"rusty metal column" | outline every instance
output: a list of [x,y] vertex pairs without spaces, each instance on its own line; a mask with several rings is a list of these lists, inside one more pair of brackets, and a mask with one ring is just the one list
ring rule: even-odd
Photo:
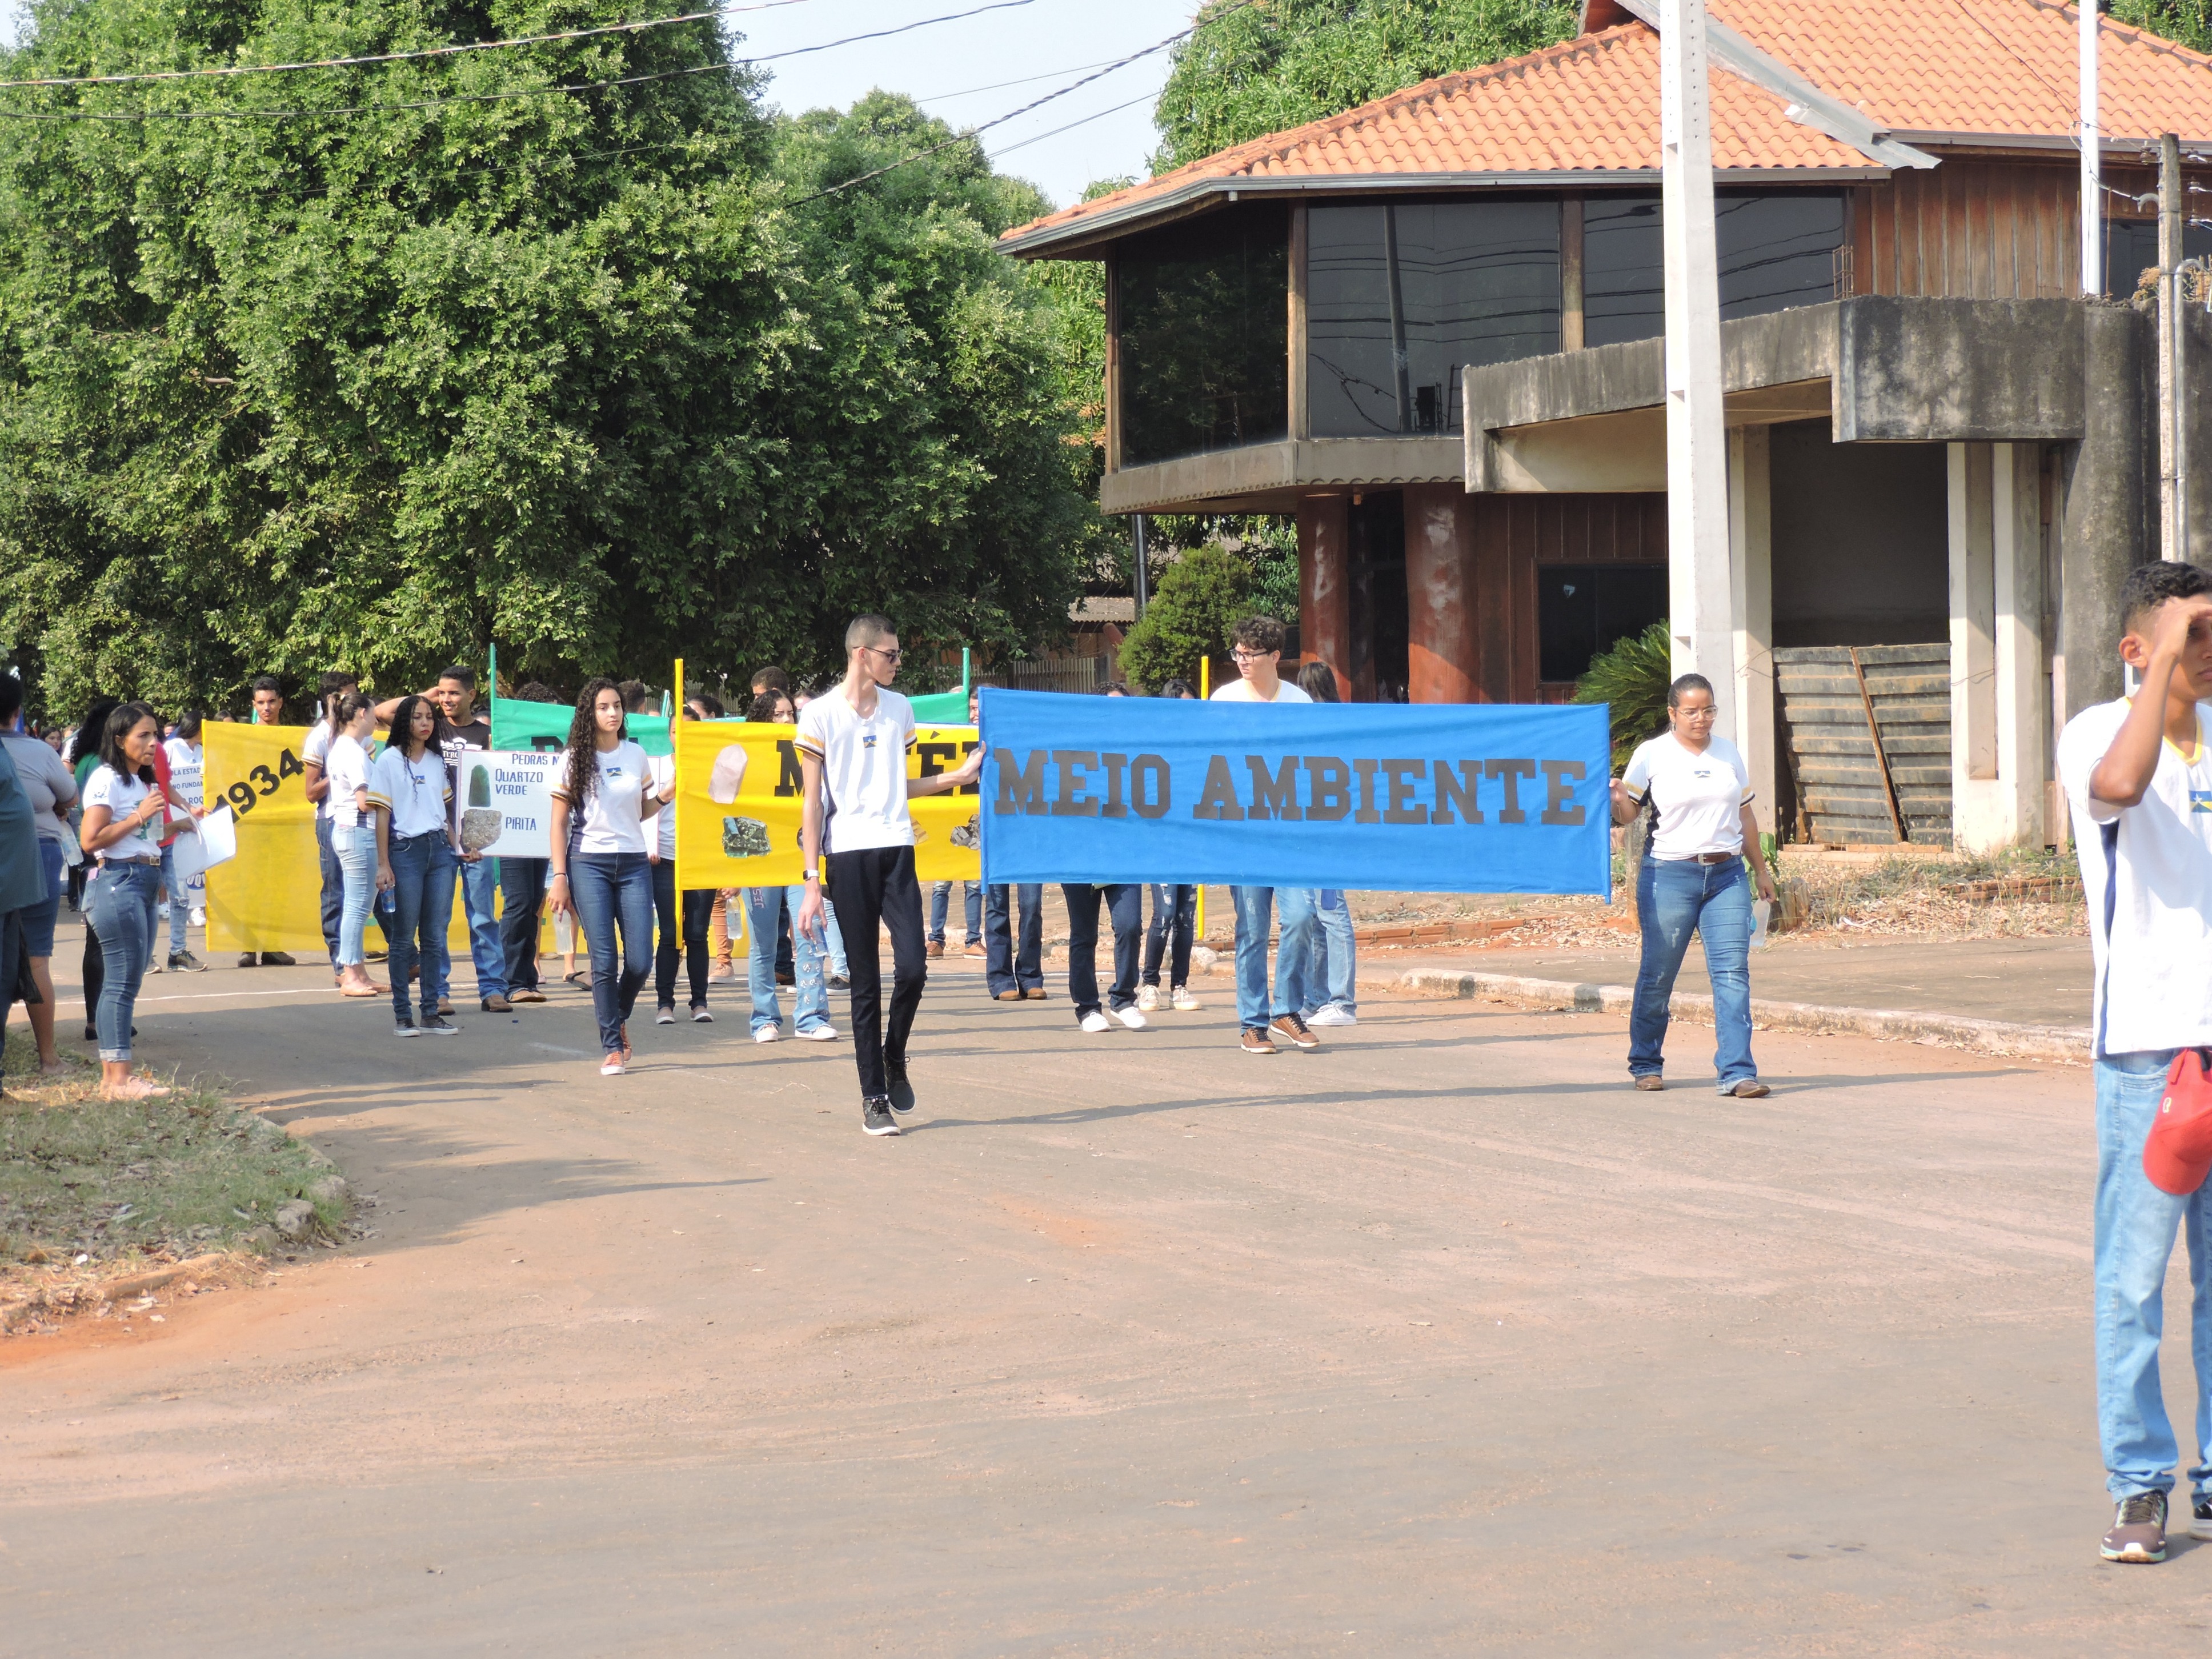
[[1465,544],[1469,497],[1458,483],[1408,484],[1403,491],[1409,652],[1408,701],[1414,703],[1458,703],[1480,701],[1478,682],[1479,651],[1469,589],[1469,550]]
[[1302,659],[1326,661],[1336,676],[1340,696],[1349,702],[1352,693],[1347,671],[1352,659],[1348,528],[1348,502],[1341,495],[1302,497],[1298,502],[1297,520],[1300,562],[1300,627]]

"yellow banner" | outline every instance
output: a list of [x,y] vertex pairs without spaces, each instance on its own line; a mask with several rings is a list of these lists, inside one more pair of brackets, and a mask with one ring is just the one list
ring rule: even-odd
[[[304,958],[320,956],[325,948],[320,924],[321,868],[314,823],[315,806],[306,799],[301,751],[310,728],[209,721],[203,727],[205,804],[209,809],[228,803],[236,815],[238,856],[206,872],[207,950],[211,952],[286,951]],[[469,954],[466,915],[458,882],[447,945],[455,968],[464,965]],[[372,944],[381,947],[381,934],[372,919],[368,932]]]
[[[800,766],[794,726],[754,722],[678,720],[675,727],[678,769],[678,880],[684,890],[793,884],[802,880]],[[912,799],[919,880],[980,880],[977,788],[972,786],[959,793]],[[930,776],[955,768],[978,741],[975,726],[921,726],[907,761],[909,777]]]

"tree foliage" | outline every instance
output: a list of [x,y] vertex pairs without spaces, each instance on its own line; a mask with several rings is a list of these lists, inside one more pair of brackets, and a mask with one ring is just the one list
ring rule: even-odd
[[2212,0],[2113,0],[2105,8],[2110,17],[2202,52],[2212,52]]
[[1152,160],[1154,172],[1164,172],[1249,140],[1326,118],[1434,76],[1534,50],[1571,36],[1578,12],[1573,0],[1274,0],[1264,6],[1209,0],[1199,15],[1206,24],[1176,49],[1171,71],[1154,110],[1162,143]]
[[1167,678],[1179,676],[1197,683],[1200,659],[1218,654],[1227,647],[1235,622],[1248,613],[1250,576],[1244,562],[1216,544],[1192,550],[1164,573],[1158,592],[1121,646],[1120,660],[1125,676],[1140,690],[1155,690]]
[[[773,122],[709,22],[379,68],[6,95],[47,115],[191,111],[203,119],[0,121],[0,645],[27,666],[48,708],[103,692],[233,704],[258,672],[302,682],[337,665],[396,687],[498,641],[502,665],[562,681],[615,669],[653,677],[679,651],[697,665],[830,665],[852,610],[887,609],[915,643],[961,639],[1017,650],[1063,626],[1090,524],[1048,289],[991,249],[996,233],[1043,205],[965,145],[828,197],[817,192],[951,137],[901,99]],[[492,6],[374,0],[44,0],[7,78],[316,58],[542,32],[617,17],[611,0]],[[547,89],[643,76],[649,83],[565,94]]]
[[1607,703],[1614,770],[1624,769],[1638,744],[1668,727],[1667,696],[1672,680],[1671,640],[1664,620],[1652,623],[1643,633],[1626,637],[1595,659],[1576,685],[1571,700],[1579,704]]

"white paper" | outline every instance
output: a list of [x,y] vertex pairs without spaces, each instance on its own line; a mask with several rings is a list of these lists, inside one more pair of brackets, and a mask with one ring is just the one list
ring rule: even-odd
[[237,854],[235,819],[233,808],[227,804],[199,820],[197,830],[179,834],[171,844],[173,866],[179,884],[194,880],[208,869],[231,860]]
[[1770,900],[1754,900],[1752,905],[1753,926],[1749,939],[1749,948],[1755,949],[1765,948],[1769,943],[1769,933],[1774,905]]
[[[557,751],[466,750],[458,752],[453,824],[463,847],[487,857],[550,858],[551,829],[551,793],[561,754]],[[474,795],[482,795],[479,805],[469,805]]]

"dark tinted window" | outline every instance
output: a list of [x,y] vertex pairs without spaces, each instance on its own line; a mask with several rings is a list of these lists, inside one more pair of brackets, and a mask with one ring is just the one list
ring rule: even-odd
[[1308,221],[1308,413],[1315,435],[1346,437],[1462,430],[1457,394],[1460,368],[1553,352],[1559,349],[1559,213],[1557,202],[1484,201],[1315,207]]
[[1124,243],[1118,261],[1122,458],[1132,465],[1283,438],[1287,434],[1287,216],[1281,207],[1236,208]]
[[[1720,191],[1716,194],[1716,222],[1722,318],[1729,319],[1828,301],[1834,293],[1833,252],[1843,241],[1844,198],[1833,194]],[[1584,208],[1585,343],[1593,346],[1660,336],[1664,331],[1663,258],[1661,199],[1654,196],[1589,198]]]
[[1663,564],[1543,567],[1538,569],[1540,655],[1540,679],[1549,683],[1577,680],[1587,671],[1593,658],[1667,616],[1668,571]]
[[[2142,272],[2159,264],[2159,248],[2156,221],[2106,220],[2106,260],[2105,292],[2108,297],[2124,299],[2136,292]],[[2212,228],[2188,224],[2184,228],[2184,258],[2197,258],[2212,255]]]

